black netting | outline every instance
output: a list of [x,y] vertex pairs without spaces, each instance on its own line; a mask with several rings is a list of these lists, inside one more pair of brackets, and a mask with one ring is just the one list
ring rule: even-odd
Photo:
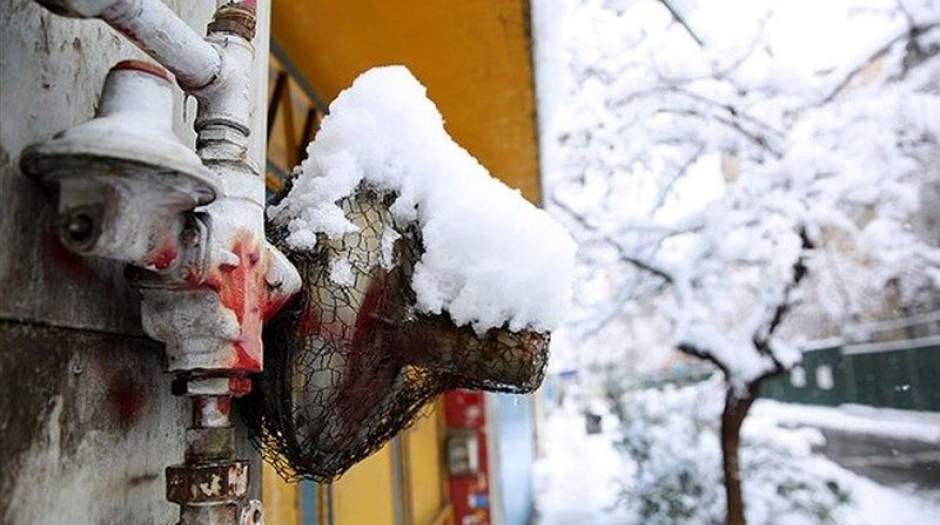
[[[418,231],[396,225],[388,208],[394,196],[363,188],[339,203],[347,218],[360,229],[334,241],[321,236],[314,251],[294,252],[283,241],[286,232],[275,228],[267,234],[297,267],[304,281],[303,290],[264,328],[265,370],[256,380],[253,394],[245,400],[246,412],[264,456],[285,478],[330,481],[373,452],[413,421],[427,402],[447,389],[464,388],[519,393],[531,392],[540,384],[548,356],[548,335],[494,328],[479,337],[471,327],[456,327],[446,315],[422,315],[414,312],[415,298],[410,286],[411,276],[422,249]],[[348,272],[337,259],[352,263]]]

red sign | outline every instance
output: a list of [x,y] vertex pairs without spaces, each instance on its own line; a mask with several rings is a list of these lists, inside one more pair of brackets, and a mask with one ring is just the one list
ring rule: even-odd
[[487,451],[488,445],[485,411],[485,397],[483,392],[464,390],[457,390],[445,393],[445,416],[448,429],[475,431],[477,439],[478,467],[475,473],[462,475],[450,475],[449,480],[449,488],[450,498],[454,511],[456,525],[490,525],[489,470]]

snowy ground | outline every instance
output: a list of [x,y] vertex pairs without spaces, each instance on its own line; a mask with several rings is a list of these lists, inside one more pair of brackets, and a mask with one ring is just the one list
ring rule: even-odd
[[[602,434],[587,435],[583,414],[569,405],[551,411],[546,425],[545,456],[536,465],[537,525],[624,525],[637,523],[626,502],[617,502],[618,485],[630,477],[633,467],[628,459],[615,450],[613,444],[618,428],[612,415],[605,416]],[[848,486],[853,494],[851,506],[839,515],[838,524],[855,525],[925,525],[940,523],[940,502],[935,491],[923,492],[912,486],[887,487],[848,471],[818,456],[815,460],[827,470],[837,471],[840,481]],[[754,425],[763,425],[779,411],[781,420],[790,423],[795,419],[811,419],[821,414],[811,410],[802,418],[797,407],[769,403],[755,411]],[[861,416],[844,416],[859,426]]]
[[613,447],[612,440],[614,422],[611,417],[604,420],[604,433],[589,436],[585,430],[585,417],[573,409],[558,409],[549,417],[546,428],[545,457],[536,464],[535,476],[538,516],[537,524],[544,525],[612,525],[625,523],[627,518],[622,511],[610,510],[616,507],[618,478],[623,476],[628,466]]
[[756,418],[769,417],[778,425],[786,427],[809,427],[820,429],[825,441],[816,449],[843,467],[886,485],[904,487],[917,487],[918,493],[926,495],[940,502],[940,413],[876,408],[858,405],[844,405],[837,407],[809,406],[762,399],[755,403],[751,416]]
[[933,443],[940,449],[940,414],[929,412],[920,412],[870,407],[859,405],[843,405],[837,408],[822,406],[812,406],[763,399],[756,401],[751,413],[760,416],[766,414],[772,417],[779,423],[789,425],[805,425],[821,428],[845,431],[892,439],[909,439]]

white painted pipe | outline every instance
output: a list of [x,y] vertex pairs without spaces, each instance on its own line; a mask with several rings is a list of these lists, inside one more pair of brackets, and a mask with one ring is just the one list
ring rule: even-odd
[[101,18],[132,41],[175,75],[180,86],[187,91],[203,88],[213,81],[221,67],[221,57],[216,49],[195,32],[160,0],[119,0],[100,13]]
[[191,91],[207,87],[216,77],[222,68],[222,59],[216,48],[193,30],[160,0],[37,0],[42,4],[58,13],[89,18],[100,18],[129,39],[175,75],[179,84],[184,90]]

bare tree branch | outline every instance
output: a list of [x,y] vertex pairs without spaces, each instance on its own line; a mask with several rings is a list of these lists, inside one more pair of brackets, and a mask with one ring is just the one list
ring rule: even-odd
[[692,165],[696,163],[704,152],[705,148],[704,144],[699,143],[694,151],[677,170],[660,192],[650,213],[652,215],[659,211],[665,204],[668,198],[671,194],[676,184],[681,178],[685,177],[689,169]]
[[773,13],[773,9],[769,9],[759,22],[759,27],[744,52],[735,58],[729,64],[705,74],[686,76],[671,76],[663,74],[659,69],[657,63],[652,58],[650,64],[659,79],[665,83],[673,85],[681,85],[704,80],[719,79],[730,80],[728,77],[753,55],[758,46],[765,31],[767,24]]
[[732,377],[730,371],[726,365],[717,359],[709,352],[687,343],[682,343],[678,345],[677,349],[681,352],[694,357],[702,359],[711,363],[721,370],[725,377],[729,379]]
[[765,136],[751,131],[742,126],[737,120],[730,119],[717,115],[706,115],[697,110],[689,109],[659,109],[657,113],[674,114],[698,118],[706,121],[710,119],[720,123],[737,132],[750,142],[771,155],[778,160],[784,155],[774,147],[773,147]]
[[862,72],[872,64],[887,54],[896,44],[907,39],[914,39],[921,35],[940,26],[937,22],[919,26],[915,25],[910,27],[907,31],[896,36],[891,39],[876,50],[865,60],[850,70],[843,79],[832,88],[828,94],[813,105],[812,107],[819,107],[827,104],[831,102]]
[[784,289],[781,300],[775,308],[764,330],[759,329],[753,338],[753,343],[758,352],[770,358],[774,364],[774,369],[770,370],[758,378],[754,383],[758,383],[767,377],[783,372],[786,368],[773,353],[771,346],[771,338],[782,323],[788,312],[792,309],[793,305],[791,298],[794,291],[800,284],[807,274],[806,257],[808,251],[813,249],[814,245],[805,228],[801,226],[798,231],[801,241],[801,251],[792,268],[791,280]]
[[705,47],[705,45],[701,38],[696,34],[685,20],[683,16],[674,8],[668,0],[658,0],[670,13],[675,21],[681,25],[699,47]]
[[[650,263],[630,254],[622,244],[608,235],[600,234],[600,240],[608,244],[617,251],[619,259],[622,261],[661,278],[668,283],[672,283],[673,279],[672,275]],[[590,224],[584,216],[578,213],[565,203],[553,195],[552,201],[555,206],[578,223],[584,229],[592,232],[599,233],[599,229],[594,225]]]
[[671,87],[670,90],[694,100],[724,110],[733,118],[745,120],[774,134],[780,137],[784,137],[784,132],[772,126],[768,123],[730,104],[720,102],[710,98],[680,87]]
[[[775,307],[765,327],[759,328],[753,337],[753,343],[758,352],[770,358],[774,366],[745,385],[750,389],[755,388],[766,379],[783,372],[787,369],[772,352],[771,339],[793,306],[792,295],[806,276],[808,271],[805,262],[807,252],[815,247],[804,227],[800,227],[798,231],[801,241],[801,252],[794,263],[792,269],[791,279],[784,288],[780,301]],[[682,343],[677,346],[679,351],[691,356],[703,359],[713,364],[721,370],[727,378],[731,378],[730,371],[726,365],[716,358],[708,348],[704,348],[688,343]]]

